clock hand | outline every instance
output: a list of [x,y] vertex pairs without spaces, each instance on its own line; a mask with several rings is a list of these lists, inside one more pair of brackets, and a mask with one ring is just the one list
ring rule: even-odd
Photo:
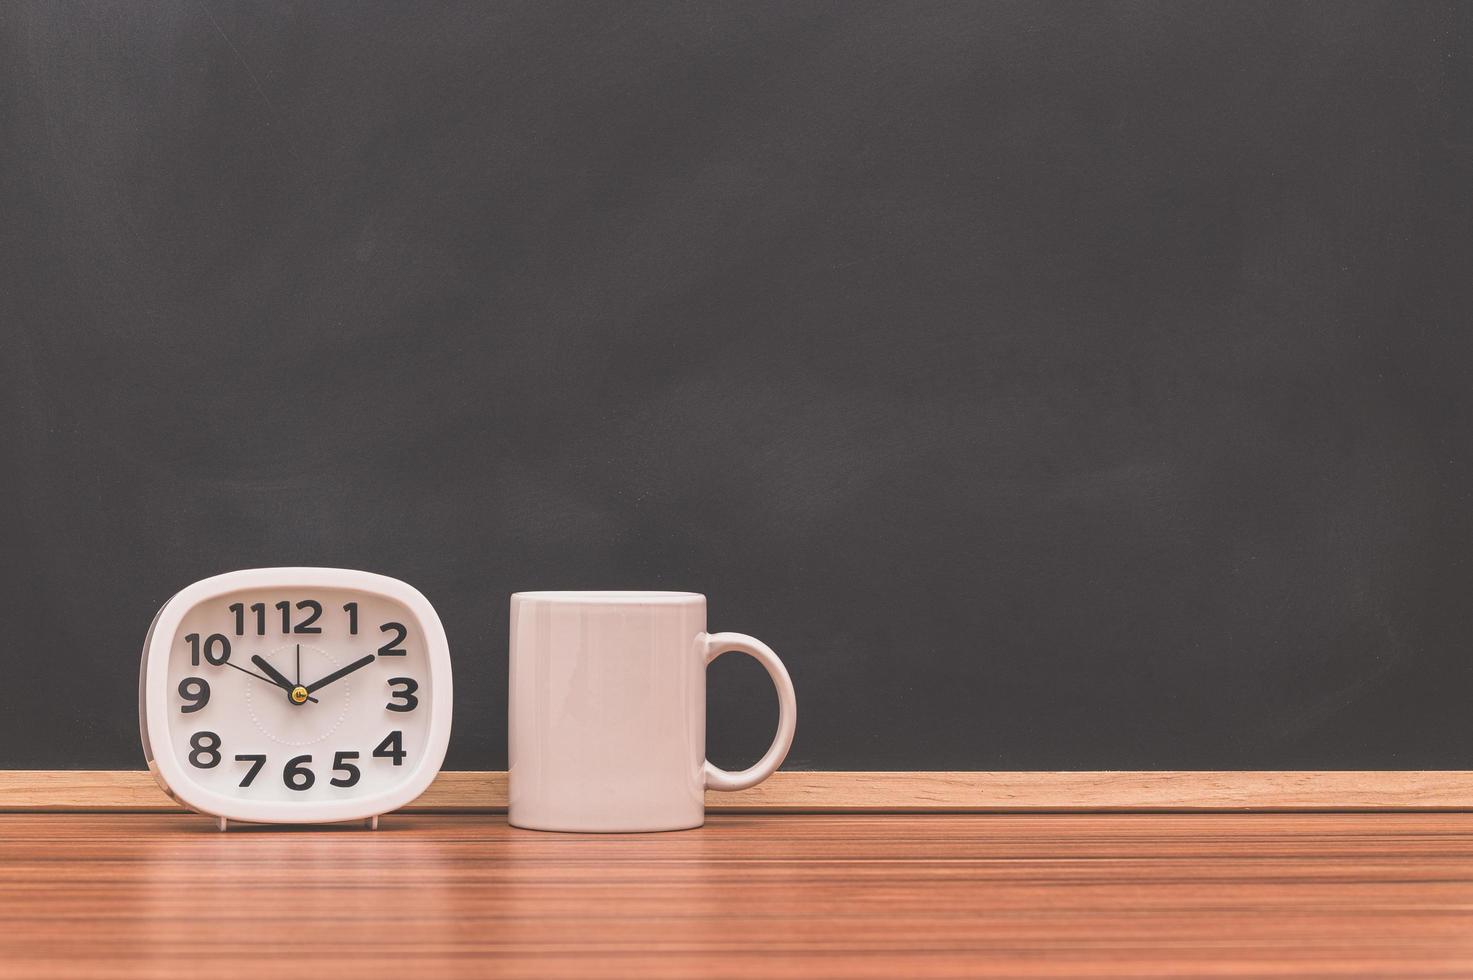
[[251,661],[258,667],[277,685],[289,691],[294,685],[268,661],[259,655],[252,655]]
[[306,687],[309,694],[339,679],[348,674],[372,663],[376,660],[375,656],[370,654],[322,678]]
[[[270,683],[274,686],[279,686],[269,678],[246,669],[228,661],[225,661],[224,665],[240,671],[250,676]],[[318,699],[309,697],[308,700],[318,703]]]
[[252,662],[262,669],[276,685],[288,692],[289,697],[293,704],[299,705],[310,699],[315,702],[316,698],[310,698],[310,692],[298,685],[293,684],[268,661],[258,655],[253,655]]
[[300,642],[296,646],[296,676],[295,685],[300,686]]

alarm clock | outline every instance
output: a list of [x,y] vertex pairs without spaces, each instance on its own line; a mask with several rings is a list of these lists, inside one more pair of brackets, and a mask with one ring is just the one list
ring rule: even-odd
[[214,817],[222,831],[230,822],[293,823],[361,821],[374,830],[379,816],[411,802],[429,786],[442,763],[451,727],[452,681],[447,639],[436,612],[421,592],[394,578],[357,570],[286,567],[234,571],[195,582],[172,597],[156,614],[143,648],[139,692],[140,728],[147,765],[165,792],[186,807]]

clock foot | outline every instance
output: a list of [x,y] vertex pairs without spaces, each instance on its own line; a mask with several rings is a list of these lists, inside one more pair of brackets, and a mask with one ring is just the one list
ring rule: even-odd
[[364,824],[365,828],[372,831],[376,831],[378,828],[378,815],[365,819]]
[[216,821],[218,830],[224,833],[228,828],[228,820],[224,817],[218,817]]

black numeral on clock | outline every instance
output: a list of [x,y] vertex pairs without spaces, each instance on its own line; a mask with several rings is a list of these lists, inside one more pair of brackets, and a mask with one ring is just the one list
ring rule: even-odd
[[221,743],[220,735],[210,731],[200,731],[193,734],[190,739],[191,750],[188,757],[191,765],[203,769],[211,769],[218,765],[222,759],[219,750]]
[[[246,609],[242,603],[235,603],[229,606],[229,611],[235,616],[235,627],[234,631],[236,636],[241,636],[245,634],[245,615]],[[249,609],[255,616],[255,631],[257,635],[265,635],[265,604],[258,602],[250,605]]]
[[297,791],[304,791],[310,789],[315,782],[315,776],[313,772],[305,767],[305,763],[310,763],[313,757],[309,754],[295,757],[288,761],[283,771],[283,782],[290,789]]
[[372,755],[377,758],[390,758],[395,766],[401,765],[407,753],[402,749],[402,731],[396,730],[390,732],[385,738],[373,751]]
[[199,711],[207,705],[210,698],[210,688],[208,682],[202,678],[196,677],[185,677],[179,684],[177,689],[181,698],[191,703],[180,707],[181,713],[191,713]]
[[242,788],[250,786],[266,762],[267,758],[264,754],[241,754],[233,757],[238,762],[250,762],[251,766],[239,783]]
[[322,615],[322,607],[320,603],[314,600],[304,600],[297,603],[297,608],[310,610],[312,614],[294,626],[294,632],[298,634],[321,634],[322,628],[312,625]]
[[397,622],[388,622],[380,626],[381,632],[387,633],[392,631],[398,635],[377,649],[378,656],[407,656],[407,651],[400,646],[404,641],[407,635],[407,630],[403,625]]
[[349,619],[349,633],[355,636],[358,632],[358,602],[349,602],[343,605],[343,609],[348,613]]
[[276,603],[275,608],[281,612],[282,632],[286,634],[294,633],[299,634],[318,634],[322,632],[321,628],[312,625],[322,615],[322,606],[318,601],[309,599],[300,601],[295,605],[298,610],[310,611],[310,615],[293,626],[291,620],[291,612],[292,606],[289,600],[284,600]]
[[351,787],[359,782],[361,775],[360,769],[350,761],[358,758],[360,753],[356,751],[338,751],[334,759],[334,771],[342,771],[348,773],[346,777],[340,779],[335,777],[329,780],[332,785],[342,787]]
[[385,705],[387,710],[398,712],[411,712],[418,706],[419,701],[415,693],[418,689],[418,681],[408,677],[395,677],[388,679],[387,683],[393,687],[402,686],[404,690],[395,690],[391,692],[391,697],[396,699]]
[[212,634],[201,643],[199,633],[190,633],[185,638],[191,646],[191,665],[200,666],[201,656],[209,663],[216,666],[225,664],[230,658],[230,641],[222,634]]

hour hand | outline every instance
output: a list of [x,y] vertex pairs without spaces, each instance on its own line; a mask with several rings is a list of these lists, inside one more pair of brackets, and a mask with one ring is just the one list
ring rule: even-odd
[[294,685],[269,662],[259,655],[252,655],[251,661],[260,669],[276,684],[286,690],[290,691]]
[[[228,660],[222,665],[239,671],[247,675],[274,685],[279,686],[268,677],[245,668]],[[306,700],[316,703],[318,699],[308,696]]]

